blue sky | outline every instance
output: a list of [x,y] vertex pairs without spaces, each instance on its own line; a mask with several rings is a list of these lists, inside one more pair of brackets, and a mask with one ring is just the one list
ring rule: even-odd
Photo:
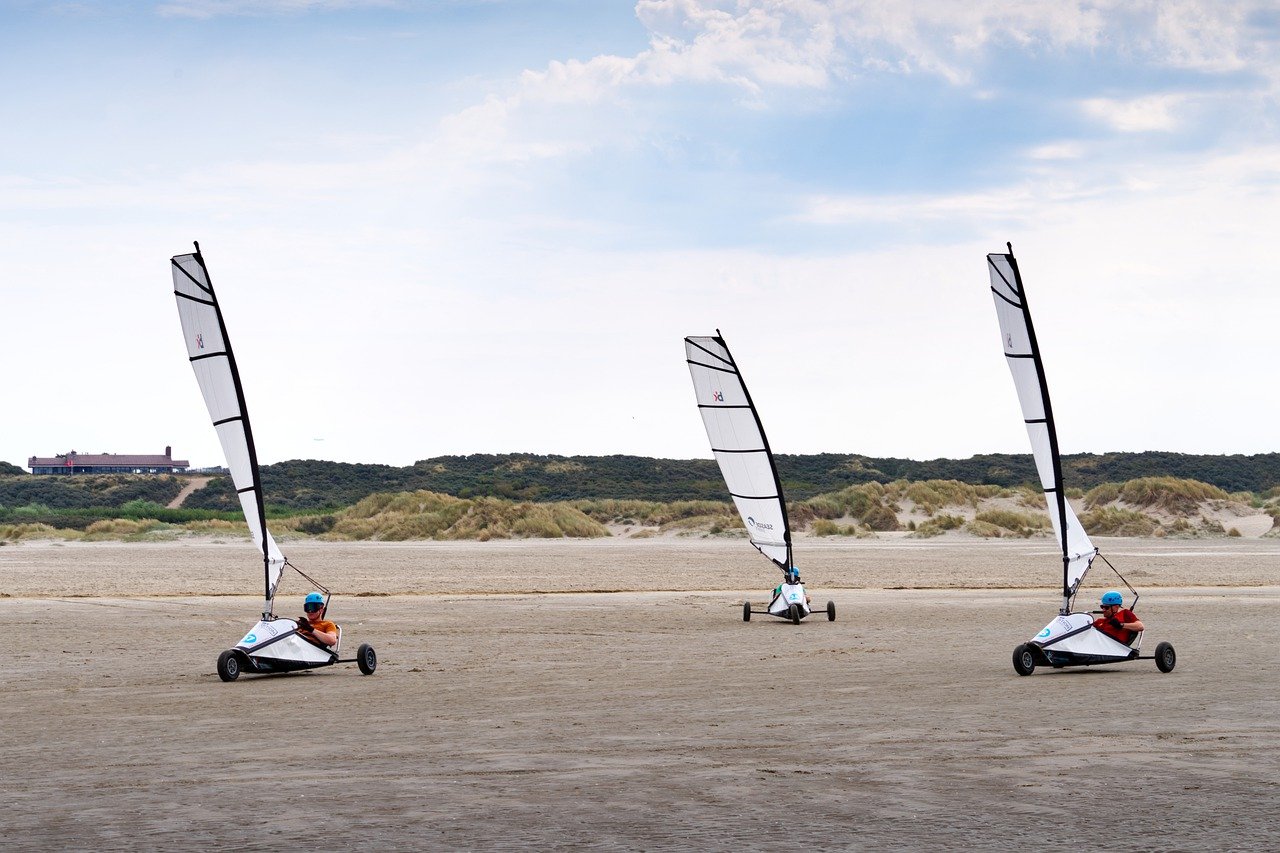
[[13,463],[66,450],[144,452],[168,445],[200,465],[221,459],[182,350],[166,260],[200,239],[238,351],[262,460],[313,458],[402,464],[445,453],[514,451],[709,456],[682,357],[681,337],[721,329],[739,360],[776,451],[932,457],[1027,449],[998,342],[983,255],[1013,241],[1035,311],[1064,449],[1251,453],[1276,451],[1271,368],[1279,309],[1275,223],[1280,220],[1280,12],[1265,2],[1120,2],[711,0],[414,2],[189,0],[0,4],[0,249],[9,411],[0,456]]

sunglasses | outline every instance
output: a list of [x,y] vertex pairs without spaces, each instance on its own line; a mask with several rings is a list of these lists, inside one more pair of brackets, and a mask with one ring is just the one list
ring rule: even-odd
[[312,602],[304,604],[304,612],[314,612],[322,610],[324,604],[317,602]]

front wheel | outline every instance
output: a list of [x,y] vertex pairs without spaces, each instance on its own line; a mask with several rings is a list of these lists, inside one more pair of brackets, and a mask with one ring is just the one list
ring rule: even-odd
[[1159,670],[1164,673],[1172,672],[1176,664],[1176,655],[1173,645],[1167,642],[1162,642],[1157,645],[1155,652],[1155,658],[1156,664]]
[[1032,647],[1028,644],[1023,644],[1016,647],[1013,653],[1013,665],[1016,672],[1021,676],[1027,676],[1033,673],[1036,665],[1035,656]]
[[801,620],[801,607],[797,604],[791,604],[788,609],[788,613],[789,617],[794,624],[798,625]]
[[377,665],[377,657],[374,648],[368,644],[361,644],[358,649],[357,654],[357,664],[362,674],[367,675],[371,675],[375,672]]
[[223,682],[230,682],[236,680],[240,673],[240,663],[234,650],[226,650],[221,653],[217,660],[217,671],[220,678]]
[[749,601],[743,603],[743,622],[749,622],[751,617],[751,605]]
[[833,601],[829,600],[826,606],[826,610],[828,621],[834,622],[836,618],[836,609]]

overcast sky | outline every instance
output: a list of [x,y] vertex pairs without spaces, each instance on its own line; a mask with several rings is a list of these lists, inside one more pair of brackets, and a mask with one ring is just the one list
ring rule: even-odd
[[998,336],[984,256],[1013,241],[1034,311],[1064,452],[1168,450],[1201,454],[1277,451],[1276,329],[1280,316],[1280,14],[1274,2],[1158,0],[879,0],[385,0],[174,0],[149,3],[0,1],[0,282],[5,398],[0,460],[66,452],[174,452],[198,465],[221,464],[221,453],[184,353],[167,260],[200,241],[229,326],[263,463],[302,457],[402,465],[431,456],[481,451],[710,457],[683,356],[682,336],[724,331],[778,453],[851,452],[919,458],[1028,450]]

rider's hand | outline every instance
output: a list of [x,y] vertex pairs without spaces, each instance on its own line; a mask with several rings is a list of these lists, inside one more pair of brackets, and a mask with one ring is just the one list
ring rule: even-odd
[[298,620],[298,629],[310,631],[311,627],[309,620],[304,617],[299,619]]

